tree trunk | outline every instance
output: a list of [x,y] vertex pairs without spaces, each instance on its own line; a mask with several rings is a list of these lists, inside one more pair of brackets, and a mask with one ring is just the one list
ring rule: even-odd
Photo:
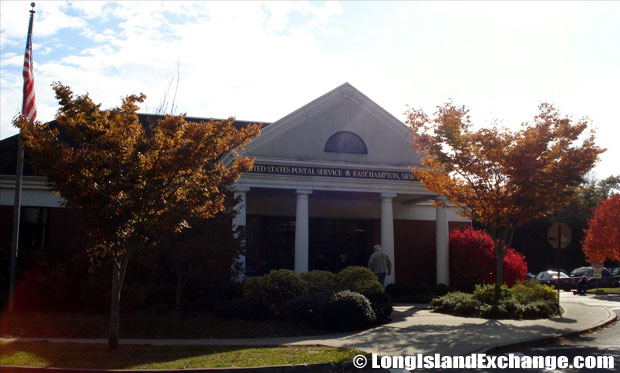
[[118,349],[120,315],[120,299],[122,287],[130,255],[126,254],[113,259],[112,282],[111,305],[110,311],[108,345],[110,349]]
[[176,286],[175,303],[175,310],[177,313],[181,311],[182,295],[183,290],[185,283],[184,277],[183,275],[177,267],[177,282]]
[[497,242],[495,243],[496,265],[496,279],[494,295],[493,310],[495,312],[497,312],[501,295],[501,287],[503,283],[503,265],[504,251],[502,246]]

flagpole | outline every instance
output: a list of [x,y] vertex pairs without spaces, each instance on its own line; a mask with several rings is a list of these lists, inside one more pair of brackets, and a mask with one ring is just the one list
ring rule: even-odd
[[[16,167],[14,197],[13,220],[13,226],[11,250],[10,271],[9,299],[8,312],[15,312],[15,289],[16,281],[17,263],[19,240],[20,219],[21,205],[21,197],[23,174],[23,169],[24,151],[21,133],[18,137],[17,162]],[[27,42],[26,53],[30,53],[30,61],[31,59],[31,41],[35,2],[34,1],[31,5]],[[22,115],[28,116],[29,121],[30,119],[29,114],[24,106],[22,109]],[[24,103],[27,97],[24,97]],[[30,69],[33,69],[30,64]],[[26,95],[26,90],[23,94]],[[34,116],[36,117],[36,110]]]

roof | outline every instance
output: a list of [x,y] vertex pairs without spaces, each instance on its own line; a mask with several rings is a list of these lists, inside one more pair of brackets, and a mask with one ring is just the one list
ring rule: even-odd
[[[0,175],[16,175],[16,170],[18,137],[18,136],[18,134],[10,137],[0,140]],[[164,117],[165,115],[138,113],[138,117],[141,124],[146,127],[153,123],[157,120]],[[30,166],[28,160],[28,154],[25,154],[25,158],[23,174],[27,176],[32,176],[36,175]],[[261,122],[256,122],[239,120],[235,120],[232,125],[237,129],[243,128],[254,123],[261,123]],[[208,121],[210,120],[221,121],[225,119],[210,118],[192,117],[186,116],[185,120],[192,122]],[[263,127],[263,128],[272,123],[262,123]],[[52,121],[49,123],[53,126],[56,121]]]

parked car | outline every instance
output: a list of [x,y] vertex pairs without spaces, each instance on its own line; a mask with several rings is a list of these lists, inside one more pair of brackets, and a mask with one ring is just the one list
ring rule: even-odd
[[[567,275],[568,277],[569,275],[569,271],[565,270],[567,269],[560,268],[559,271]],[[551,268],[548,270],[557,272],[558,270],[558,268]]]
[[539,283],[553,286],[557,289],[558,288],[568,291],[570,291],[572,286],[572,282],[570,277],[565,273],[560,271],[560,277],[558,278],[558,270],[548,270],[540,272],[536,275],[536,279]]
[[619,287],[620,285],[620,267],[616,267],[614,268],[610,268],[609,270],[613,276],[614,278],[614,287]]
[[607,269],[603,268],[601,275],[601,279],[594,279],[592,267],[579,267],[570,272],[570,277],[572,282],[572,286],[575,287],[580,278],[585,275],[589,282],[589,288],[602,287],[613,287],[617,286],[613,276],[611,272]]

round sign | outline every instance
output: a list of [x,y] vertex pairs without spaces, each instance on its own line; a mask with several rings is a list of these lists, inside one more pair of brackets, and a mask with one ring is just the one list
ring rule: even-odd
[[572,235],[571,230],[567,224],[558,222],[556,222],[548,229],[548,241],[554,248],[558,249],[562,249],[566,248],[571,241],[571,237]]

